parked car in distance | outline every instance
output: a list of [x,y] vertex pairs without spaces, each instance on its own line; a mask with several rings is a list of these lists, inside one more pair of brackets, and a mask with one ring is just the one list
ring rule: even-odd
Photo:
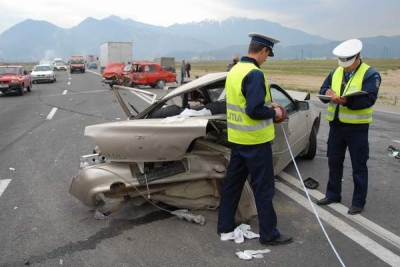
[[131,64],[125,66],[124,71],[125,80],[124,78],[124,84],[131,87],[140,86],[145,86],[147,85],[153,88],[163,89],[167,83],[171,83],[176,82],[176,73],[164,70],[160,65],[154,62],[149,62],[142,61],[138,62],[134,62]]
[[67,71],[67,65],[63,62],[55,62],[54,65],[54,70],[61,71]]
[[50,65],[53,70],[55,69],[55,65],[54,61],[50,60],[41,60],[38,65]]
[[[189,209],[214,209],[218,207],[221,185],[226,175],[230,157],[230,145],[227,139],[227,121],[225,93],[225,83],[228,72],[208,74],[178,87],[157,100],[156,95],[146,90],[115,85],[114,92],[128,120],[86,126],[85,135],[92,138],[96,143],[95,154],[80,156],[80,169],[77,176],[72,178],[69,193],[88,206],[99,208],[113,198],[135,198],[140,201],[144,195],[147,201],[159,201],[175,207]],[[286,110],[286,119],[279,124],[275,123],[275,138],[272,144],[275,176],[292,162],[292,156],[314,159],[317,149],[317,135],[319,130],[321,114],[309,101],[310,93],[285,90],[279,85],[270,81],[272,101],[277,103]],[[238,211],[244,219],[251,219],[256,213],[254,198],[247,182]],[[152,99],[149,106],[134,106],[139,99]],[[285,136],[290,146],[289,150]]]
[[97,69],[98,67],[96,62],[90,62],[88,65],[88,69]]
[[14,92],[18,92],[19,95],[23,95],[25,87],[29,93],[32,87],[31,74],[26,71],[24,67],[15,65],[11,65],[9,66],[0,66],[0,91],[3,93]]
[[33,83],[44,82],[52,82],[52,83],[56,81],[56,76],[54,71],[51,67],[51,66],[47,64],[42,64],[44,65],[36,65],[32,70],[31,75],[32,81]]

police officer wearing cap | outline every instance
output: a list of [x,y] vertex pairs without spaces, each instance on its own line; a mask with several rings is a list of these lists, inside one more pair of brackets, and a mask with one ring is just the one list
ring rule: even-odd
[[325,198],[321,199],[316,202],[319,205],[326,205],[336,202],[341,202],[341,198],[343,171],[343,165],[347,148],[349,149],[353,172],[352,171],[354,187],[352,203],[347,213],[353,215],[362,212],[366,203],[366,199],[368,187],[368,174],[367,161],[369,158],[369,144],[368,139],[369,125],[372,121],[373,107],[377,99],[381,78],[380,74],[373,68],[362,61],[360,54],[362,47],[362,42],[357,39],[351,39],[340,44],[333,50],[333,54],[337,56],[339,67],[332,71],[325,80],[320,90],[320,94],[330,96],[330,100],[320,100],[328,104],[326,118],[329,122],[330,129],[328,140],[328,151],[327,151],[329,170],[329,180],[327,186]]
[[265,62],[268,56],[274,57],[273,46],[280,41],[257,33],[250,33],[251,40],[247,56],[242,57],[240,61],[230,70],[226,80],[227,120],[228,140],[231,144],[231,155],[226,177],[222,187],[217,229],[219,233],[233,232],[236,226],[235,217],[244,184],[249,176],[256,203],[259,225],[260,243],[266,245],[278,245],[290,243],[292,238],[281,234],[277,228],[277,218],[272,202],[275,192],[273,163],[271,143],[275,136],[273,119],[282,119],[282,112],[277,103],[272,103],[269,85],[260,65]]

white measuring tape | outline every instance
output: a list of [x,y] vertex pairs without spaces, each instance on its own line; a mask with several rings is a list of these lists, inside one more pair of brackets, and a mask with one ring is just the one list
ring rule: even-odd
[[289,151],[291,155],[293,163],[295,167],[300,181],[312,208],[313,211],[330,245],[335,254],[342,266],[346,266],[345,265],[336,250],[327,233],[321,221],[313,203],[309,195],[302,178],[298,168],[293,154],[289,144],[285,130],[283,126],[283,124],[281,124],[281,125],[284,135],[288,148]]

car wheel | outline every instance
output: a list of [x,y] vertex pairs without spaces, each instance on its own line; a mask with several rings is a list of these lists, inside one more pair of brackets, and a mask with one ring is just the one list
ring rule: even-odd
[[310,136],[309,139],[307,152],[301,156],[301,158],[306,159],[312,159],[316,156],[317,146],[317,137],[316,128],[313,126],[311,130]]
[[162,89],[164,88],[166,84],[165,80],[158,80],[156,84],[157,84],[157,88]]
[[21,87],[20,87],[18,92],[21,97],[24,93],[24,87],[22,84]]
[[54,82],[56,82],[56,77],[54,77]]

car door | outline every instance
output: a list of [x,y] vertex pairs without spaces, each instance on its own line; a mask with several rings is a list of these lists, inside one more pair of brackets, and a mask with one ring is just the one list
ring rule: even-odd
[[147,66],[146,67],[146,74],[148,78],[147,79],[148,84],[156,84],[157,80],[160,80],[159,73],[156,68],[155,65],[149,65]]
[[279,124],[275,124],[275,138],[273,142],[274,163],[276,170],[281,171],[292,159],[291,153],[290,153],[287,142],[289,142],[291,150],[295,158],[304,148],[307,140],[308,131],[307,116],[307,111],[301,111],[296,108],[295,102],[283,89],[276,85],[272,85],[271,90],[272,100],[285,108],[287,115],[285,121]]
[[22,68],[20,68],[21,75],[23,79],[23,85],[25,86],[29,86],[30,82],[30,73],[27,72],[23,66]]

